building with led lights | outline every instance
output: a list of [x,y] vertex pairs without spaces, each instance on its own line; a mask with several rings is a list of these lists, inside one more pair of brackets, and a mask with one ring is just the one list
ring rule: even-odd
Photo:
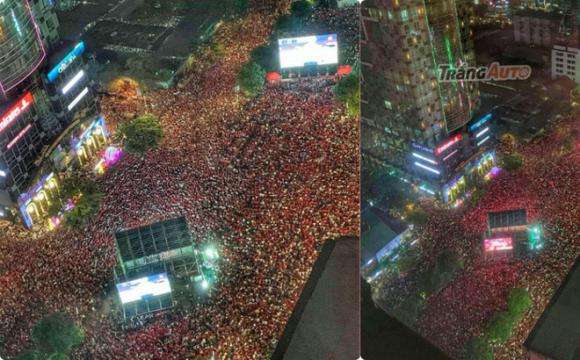
[[46,76],[43,79],[48,97],[52,106],[53,112],[59,121],[61,125],[65,128],[76,119],[82,118],[86,118],[97,115],[100,109],[98,103],[95,92],[93,90],[93,84],[88,74],[88,67],[82,56],[85,50],[85,45],[83,41],[75,43],[63,43],[51,54],[48,60]]
[[26,92],[25,94],[5,102],[0,108],[0,203],[4,209],[3,213],[8,215],[7,209],[14,204],[19,194],[26,190],[35,174],[36,166],[36,161],[47,141],[46,135],[38,121],[39,114],[35,102],[35,98],[31,92]]
[[446,187],[461,187],[461,175],[466,178],[475,173],[483,158],[496,160],[494,155],[489,156],[489,146],[492,142],[491,115],[477,116],[479,108],[479,91],[477,83],[459,80],[443,81],[439,79],[439,65],[447,65],[451,69],[461,66],[476,66],[472,47],[469,17],[470,11],[463,8],[468,3],[451,0],[428,2],[412,0],[366,0],[362,5],[363,32],[361,36],[361,57],[363,81],[362,94],[362,139],[363,161],[369,161],[390,169],[389,173],[412,185],[418,191],[445,199]]
[[49,49],[53,47],[60,39],[59,30],[60,24],[56,13],[55,2],[54,0],[28,0],[37,26],[38,26],[41,38],[45,47]]
[[[45,222],[50,203],[56,198],[60,179],[70,170],[80,166],[90,165],[99,151],[103,150],[108,138],[108,133],[104,118],[99,115],[99,107],[92,81],[88,77],[87,65],[82,56],[85,49],[82,41],[74,43],[58,43],[58,21],[54,12],[54,2],[47,0],[0,0],[0,218],[16,221],[19,217],[28,229]],[[111,154],[112,159],[102,158],[95,169],[97,173],[118,158],[118,152],[113,149],[107,152]],[[53,226],[59,222],[52,219]]]
[[40,66],[46,55],[40,32],[34,20],[33,14],[28,0],[4,0],[0,2],[0,98],[7,100],[7,94],[13,89],[24,81]]

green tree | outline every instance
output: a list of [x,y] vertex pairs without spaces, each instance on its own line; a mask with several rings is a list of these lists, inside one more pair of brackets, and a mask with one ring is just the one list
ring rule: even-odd
[[274,27],[273,36],[280,38],[280,37],[284,37],[291,36],[295,33],[299,33],[303,27],[302,21],[297,17],[293,15],[284,15],[279,18]]
[[55,353],[59,353],[68,354],[73,348],[81,343],[84,337],[84,332],[81,327],[77,327],[71,317],[67,314],[58,312],[47,316],[39,321],[34,327],[32,331],[32,338],[38,350],[42,352],[50,354]]
[[397,269],[402,273],[407,273],[416,267],[419,258],[419,253],[416,247],[413,247],[406,245],[401,248],[397,262]]
[[312,4],[308,1],[304,0],[299,0],[294,2],[293,2],[291,6],[291,13],[297,17],[297,18],[304,19],[308,17],[312,14],[313,8]]
[[336,97],[339,101],[345,104],[347,112],[350,116],[358,117],[360,112],[360,88],[359,81],[358,72],[353,71],[348,75],[341,77],[338,81],[333,90]]
[[523,314],[533,306],[532,298],[531,299],[527,290],[522,288],[513,288],[510,292],[508,298],[508,310],[515,318],[519,320]]
[[488,342],[484,339],[480,337],[476,337],[469,340],[466,344],[463,351],[461,359],[464,360],[494,360],[494,355],[490,347]]
[[421,226],[426,223],[428,218],[426,213],[422,208],[418,207],[410,213],[408,217],[409,221],[416,226]]
[[510,172],[518,170],[523,164],[523,159],[521,155],[517,154],[513,153],[515,154],[507,154],[503,156],[501,163],[501,167],[505,170]]
[[503,342],[507,341],[511,336],[512,330],[515,324],[513,317],[507,312],[498,312],[493,315],[485,331],[485,334],[488,339],[492,341],[496,341]]
[[142,115],[131,121],[123,123],[119,126],[119,132],[124,142],[124,146],[127,151],[143,158],[144,155],[149,149],[157,147],[163,136],[163,129],[157,117],[148,113]]
[[83,193],[78,199],[73,209],[65,214],[65,222],[66,226],[76,229],[80,229],[96,216],[102,199],[102,194],[98,191],[93,193]]
[[254,97],[259,94],[262,89],[264,85],[265,81],[266,72],[261,66],[254,62],[250,62],[243,66],[239,73],[237,78],[239,86],[241,90],[245,95],[250,97]]
[[256,63],[266,70],[272,70],[275,66],[273,63],[273,59],[275,58],[273,48],[268,45],[263,45],[255,48],[251,53],[251,61]]

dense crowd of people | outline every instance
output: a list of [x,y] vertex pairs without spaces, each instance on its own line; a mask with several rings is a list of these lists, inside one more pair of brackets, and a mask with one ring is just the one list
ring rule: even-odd
[[[282,84],[268,85],[257,99],[247,99],[234,91],[237,72],[248,59],[251,50],[267,41],[276,13],[253,13],[244,18],[225,22],[214,36],[226,49],[217,61],[192,72],[178,88],[154,91],[145,97],[122,101],[112,96],[103,100],[103,110],[111,128],[146,109],[159,117],[165,133],[162,144],[141,159],[129,154],[97,180],[104,195],[97,217],[82,231],[60,229],[33,239],[21,230],[8,226],[0,236],[0,341],[3,353],[14,356],[31,346],[30,331],[35,322],[52,311],[66,311],[86,329],[86,339],[72,354],[79,359],[189,359],[214,357],[218,359],[266,359],[281,335],[324,241],[340,236],[358,233],[358,121],[347,116],[332,94],[333,82],[326,79],[301,80],[289,86]],[[117,231],[184,215],[195,238],[211,232],[219,235],[220,277],[208,302],[143,317],[121,326],[112,300],[117,294],[111,290],[112,269],[117,263],[114,235]]]
[[[580,128],[577,114],[573,114],[549,126],[553,131],[531,143],[517,145],[516,151],[524,157],[524,167],[512,173],[504,171],[486,185],[486,191],[473,207],[444,210],[425,203],[429,221],[417,232],[420,245],[422,259],[416,269],[416,274],[435,260],[438,254],[446,250],[451,250],[461,255],[465,262],[465,268],[443,290],[428,298],[415,325],[420,333],[454,358],[459,358],[466,342],[473,337],[480,336],[494,313],[506,309],[509,290],[515,287],[527,289],[535,306],[517,326],[507,344],[494,347],[495,359],[524,359],[523,344],[547,304],[580,253],[580,206],[580,196],[577,190],[580,185],[580,152],[578,148],[563,150],[562,145],[574,130]],[[487,227],[487,216],[489,212],[526,208],[529,223],[541,224],[546,244],[543,249],[525,256],[490,261],[482,255],[482,237]],[[383,308],[396,312],[397,306],[417,288],[412,275],[405,279],[396,279],[388,282],[377,297]]]

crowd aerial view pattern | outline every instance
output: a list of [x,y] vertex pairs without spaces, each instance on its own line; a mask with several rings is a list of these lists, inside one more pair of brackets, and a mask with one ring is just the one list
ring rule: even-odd
[[[430,203],[423,204],[428,216],[427,222],[415,232],[420,244],[420,260],[417,267],[406,277],[385,279],[377,298],[385,310],[397,316],[397,308],[417,287],[417,274],[431,263],[444,251],[451,251],[461,256],[465,266],[453,280],[440,291],[428,297],[414,325],[421,334],[454,358],[460,358],[467,340],[481,335],[494,312],[505,310],[509,291],[513,288],[526,289],[534,303],[533,307],[517,325],[505,344],[497,343],[493,346],[495,359],[520,359],[525,358],[523,344],[554,293],[580,253],[579,196],[577,189],[580,185],[580,153],[576,144],[570,148],[564,149],[563,144],[570,134],[578,133],[580,126],[577,112],[550,124],[550,131],[532,142],[515,145],[517,152],[523,155],[525,166],[514,172],[505,171],[485,185],[485,191],[475,205],[454,209],[445,209]],[[494,211],[521,209],[527,209],[529,223],[541,223],[545,233],[546,247],[533,256],[492,261],[485,261],[482,255],[482,235],[487,227],[487,213]],[[500,146],[498,153],[503,151]]]
[[[247,60],[252,49],[267,42],[277,16],[288,8],[288,2],[279,2],[277,11],[262,12],[252,11],[244,17],[224,22],[215,35],[216,41],[223,45],[223,54],[211,64],[189,70],[181,86],[164,90],[157,90],[129,99],[111,96],[103,99],[102,105],[105,118],[113,129],[129,115],[150,112],[159,117],[164,130],[164,139],[161,145],[140,158],[128,154],[97,181],[104,196],[97,217],[82,231],[60,229],[50,233],[32,234],[11,226],[4,227],[0,236],[0,335],[7,354],[16,356],[29,346],[31,326],[46,314],[57,311],[69,313],[86,331],[85,341],[71,354],[76,359],[187,359],[203,358],[254,359],[266,358],[280,337],[323,242],[334,237],[358,234],[358,120],[348,117],[332,93],[333,79],[303,80],[290,85],[270,84],[256,99],[247,99],[235,92],[236,74]],[[128,331],[121,328],[111,301],[112,268],[116,263],[114,236],[116,231],[185,215],[193,235],[203,235],[209,231],[220,234],[218,244],[223,260],[221,278],[208,303],[143,318],[140,325]]]

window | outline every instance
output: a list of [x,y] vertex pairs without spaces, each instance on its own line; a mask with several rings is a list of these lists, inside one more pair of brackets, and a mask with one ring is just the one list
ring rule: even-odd
[[403,21],[407,21],[408,19],[408,11],[406,10],[402,10],[401,13],[401,18]]
[[385,101],[385,108],[391,110],[392,110],[392,103],[390,101],[386,100]]

